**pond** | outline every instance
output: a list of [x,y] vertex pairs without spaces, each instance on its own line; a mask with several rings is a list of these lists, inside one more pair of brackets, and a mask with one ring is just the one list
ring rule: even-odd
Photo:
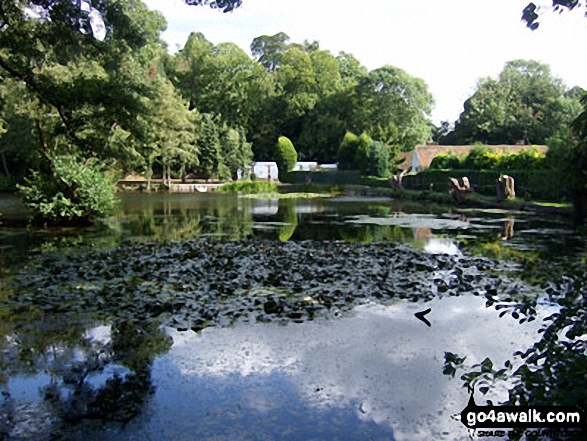
[[[449,208],[348,191],[340,194],[247,197],[231,194],[122,194],[119,212],[105,222],[87,229],[29,230],[12,221],[25,213],[16,199],[1,195],[0,272],[0,436],[12,440],[247,440],[251,439],[450,440],[469,439],[469,432],[457,417],[471,397],[465,383],[473,381],[477,403],[516,401],[537,404],[580,404],[587,394],[584,383],[566,384],[585,373],[585,237],[577,234],[567,220],[511,211]],[[524,370],[524,366],[542,367],[547,352],[549,372],[536,387],[536,369]],[[566,347],[551,336],[566,330]],[[513,356],[516,351],[528,352],[529,357]]]

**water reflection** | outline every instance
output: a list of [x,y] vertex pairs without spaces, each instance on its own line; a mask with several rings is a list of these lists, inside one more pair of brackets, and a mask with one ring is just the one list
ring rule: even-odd
[[[345,195],[327,198],[279,199],[275,197],[259,198],[240,197],[233,194],[153,194],[121,193],[120,211],[103,225],[88,229],[56,229],[44,231],[28,232],[23,228],[4,228],[0,230],[0,261],[9,265],[25,258],[31,248],[43,251],[85,246],[96,247],[110,247],[124,242],[149,240],[170,241],[186,240],[202,236],[231,240],[248,240],[260,237],[283,240],[344,240],[349,242],[368,243],[381,241],[410,243],[420,249],[435,247],[435,243],[427,244],[433,239],[444,239],[448,252],[454,252],[456,248],[464,252],[492,257],[502,257],[538,254],[549,259],[570,252],[581,252],[585,247],[584,240],[573,234],[571,224],[555,219],[546,219],[526,213],[495,210],[449,209],[432,205],[386,198]],[[18,205],[13,198],[7,201],[3,195],[4,206]]]
[[[146,402],[154,391],[151,378],[151,366],[156,356],[167,351],[172,341],[154,324],[134,325],[122,322],[87,328],[89,322],[80,318],[69,324],[63,316],[47,320],[38,320],[29,324],[22,323],[23,317],[16,317],[18,324],[11,334],[5,334],[2,339],[2,351],[0,355],[0,434],[3,439],[47,440],[52,439],[81,439],[86,431],[117,423],[126,423],[140,414]],[[37,323],[45,332],[38,332]]]
[[[415,318],[416,305],[401,303],[390,306],[371,305],[357,308],[352,316],[336,320],[284,326],[272,325],[240,326],[233,329],[206,329],[201,333],[168,331],[175,341],[167,355],[156,360],[153,366],[153,377],[157,390],[149,405],[149,412],[132,422],[116,439],[139,439],[146,434],[156,434],[157,439],[258,439],[342,439],[449,440],[468,439],[467,430],[450,416],[465,408],[468,397],[459,380],[447,380],[441,369],[445,350],[466,354],[473,363],[491,355],[495,363],[503,363],[518,346],[530,345],[537,337],[534,323],[520,327],[514,319],[498,319],[496,311],[486,309],[483,301],[475,297],[443,298],[431,302],[433,327],[428,328]],[[497,401],[507,399],[507,391],[495,389],[487,397]]]
[[[469,398],[458,379],[450,380],[442,375],[445,350],[465,356],[471,365],[490,357],[498,367],[516,350],[526,348],[536,339],[536,322],[520,325],[509,314],[499,320],[497,311],[485,308],[484,300],[470,296],[438,298],[428,303],[431,329],[413,316],[423,305],[401,302],[388,306],[357,307],[353,316],[301,325],[240,325],[235,328],[207,329],[200,334],[168,331],[174,346],[155,323],[137,323],[136,310],[129,308],[114,319],[59,312],[51,314],[24,296],[15,310],[0,309],[0,438],[43,439],[61,435],[63,439],[214,439],[422,439],[469,439],[463,426],[449,417],[463,408]],[[563,221],[504,211],[468,210],[464,213],[383,198],[343,197],[312,199],[250,199],[229,195],[123,195],[120,212],[104,225],[93,228],[29,232],[16,226],[0,230],[0,297],[11,296],[8,279],[39,253],[66,253],[68,249],[86,247],[111,248],[126,241],[173,241],[205,236],[233,240],[273,239],[282,241],[331,240],[353,242],[406,242],[428,253],[481,255],[517,263],[519,278],[537,285],[550,282],[566,261],[585,257],[585,241]],[[497,402],[507,398],[505,389],[493,389],[487,397]],[[584,292],[584,285],[575,286],[576,292]],[[540,314],[548,313],[548,307],[541,306]]]

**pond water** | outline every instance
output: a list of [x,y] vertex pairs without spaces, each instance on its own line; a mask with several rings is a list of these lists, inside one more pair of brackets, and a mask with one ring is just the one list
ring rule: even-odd
[[[525,362],[513,353],[526,350],[540,340],[545,317],[570,309],[563,300],[570,291],[584,294],[583,279],[567,275],[567,268],[585,269],[585,237],[577,234],[567,220],[520,212],[450,208],[353,193],[315,197],[252,197],[218,194],[127,194],[122,194],[118,213],[102,224],[87,229],[27,230],[11,221],[24,215],[22,207],[13,197],[0,196],[0,261],[2,268],[0,275],[0,438],[14,440],[82,439],[87,440],[308,440],[450,440],[469,439],[469,432],[456,418],[470,398],[461,376],[481,367],[482,374],[475,381],[477,403],[507,401],[516,382],[513,376],[493,383],[489,376],[505,366],[509,372]],[[575,355],[585,357],[584,347],[574,347]],[[423,321],[413,315],[430,308]]]

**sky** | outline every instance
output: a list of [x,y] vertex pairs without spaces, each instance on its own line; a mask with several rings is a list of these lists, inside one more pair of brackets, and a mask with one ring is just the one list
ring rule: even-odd
[[200,32],[213,43],[234,42],[250,55],[250,43],[258,36],[285,32],[293,43],[318,40],[321,48],[336,55],[341,51],[353,54],[364,66],[371,70],[387,65],[399,67],[411,75],[425,80],[435,100],[432,120],[437,124],[441,121],[455,122],[462,111],[464,101],[473,94],[479,79],[498,76],[507,61],[518,59],[531,59],[550,65],[553,74],[569,87],[578,86],[587,89],[587,51],[584,46],[587,36],[587,21],[583,9],[559,14],[551,11],[549,0],[533,0],[537,5],[544,5],[540,12],[540,27],[535,31],[529,30],[521,20],[522,11],[530,0],[244,0],[241,7],[227,14],[207,7],[187,6],[183,0],[143,0],[150,9],[159,10],[167,18],[168,26],[162,36],[172,53],[182,48],[191,32]]

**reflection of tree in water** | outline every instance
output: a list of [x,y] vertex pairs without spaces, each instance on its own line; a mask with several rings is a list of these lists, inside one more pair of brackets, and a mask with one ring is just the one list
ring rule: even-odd
[[203,202],[195,207],[185,204],[180,204],[175,201],[163,201],[163,207],[146,203],[138,215],[133,217],[131,222],[126,222],[132,236],[150,236],[157,240],[166,240],[177,241],[191,239],[200,235],[220,235],[233,240],[244,239],[252,234],[252,216],[250,212],[250,201],[243,199],[231,199],[225,198],[207,204]]
[[[461,378],[468,384],[475,386],[485,385],[480,390],[485,393],[499,381],[514,381],[509,391],[508,405],[572,405],[587,406],[587,308],[587,269],[584,263],[568,263],[564,275],[555,282],[550,282],[546,288],[550,301],[560,307],[557,312],[545,319],[541,330],[542,338],[527,350],[514,353],[519,365],[508,360],[503,368],[496,367],[489,358],[477,365],[469,366],[464,364],[465,359],[445,352],[445,373],[453,376],[458,368],[465,371]],[[536,319],[536,301],[529,300],[514,302],[494,302],[488,297],[489,303],[522,323]]]
[[[119,322],[112,325],[111,341],[102,347],[94,347],[85,359],[61,368],[59,372],[62,382],[53,381],[45,390],[45,398],[52,406],[60,417],[64,424],[81,423],[86,420],[116,421],[126,423],[139,413],[148,397],[154,390],[151,380],[151,365],[156,356],[167,351],[171,344],[168,337],[154,324],[144,326],[131,323]],[[116,372],[107,378],[102,386],[95,387],[89,383],[89,376],[103,371],[111,363],[126,367],[131,371],[125,375]],[[67,389],[65,394],[63,389]]]
[[284,199],[279,199],[278,204],[278,215],[282,224],[279,228],[278,235],[279,233],[279,239],[284,242],[290,239],[293,235],[298,225],[298,217],[296,209],[296,200],[292,198],[286,198]]
[[[92,338],[83,326],[70,326],[61,316],[54,332],[43,333],[36,329],[29,335],[24,332],[11,335],[10,339],[13,343],[3,351],[2,367],[9,367],[10,371],[3,373],[2,383],[5,399],[0,412],[5,425],[0,431],[6,437],[22,420],[22,416],[15,414],[16,407],[7,386],[9,376],[47,372],[50,376],[49,384],[42,387],[44,408],[51,414],[51,437],[69,437],[76,433],[81,436],[93,423],[104,424],[110,422],[126,423],[137,415],[154,389],[151,382],[151,365],[156,356],[168,350],[170,346],[169,339],[156,323],[146,324],[119,322],[110,325],[110,340],[102,341]],[[35,360],[31,359],[31,354],[35,354]],[[5,359],[10,352],[10,359]]]
[[364,224],[360,225],[347,225],[341,231],[341,238],[350,243],[360,243],[367,244],[375,242],[409,243],[413,238],[413,234],[411,228],[405,228],[395,225],[383,225]]

